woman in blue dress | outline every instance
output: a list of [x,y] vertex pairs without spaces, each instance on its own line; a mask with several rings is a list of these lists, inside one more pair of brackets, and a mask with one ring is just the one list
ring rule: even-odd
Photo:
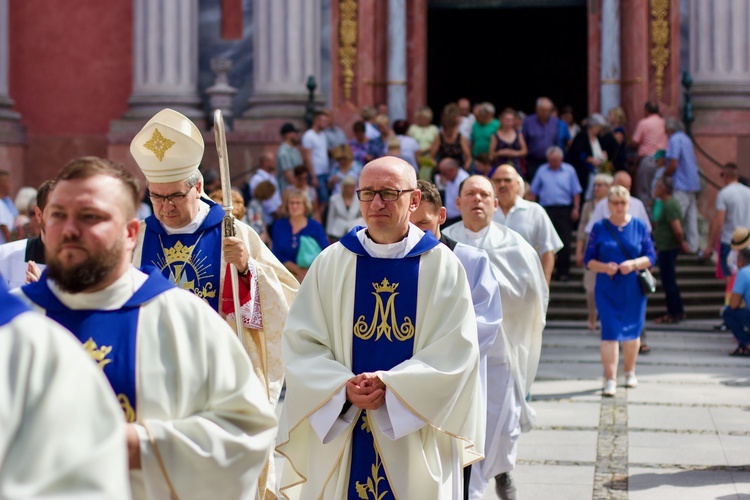
[[616,389],[616,375],[619,358],[619,342],[623,344],[624,370],[626,378],[625,385],[631,388],[636,387],[635,366],[640,344],[640,333],[644,327],[647,297],[641,290],[637,271],[653,267],[656,256],[646,224],[628,214],[630,192],[621,186],[614,186],[609,190],[608,201],[610,217],[596,223],[592,229],[584,258],[587,268],[596,272],[595,302],[601,319],[601,357],[606,381],[603,395],[614,396]]
[[316,241],[321,250],[329,246],[325,230],[321,224],[310,217],[313,210],[312,204],[305,193],[297,191],[291,191],[287,193],[283,208],[287,217],[280,218],[272,225],[272,251],[281,263],[301,282],[302,282],[310,265],[299,262],[299,252],[303,237],[310,237]]

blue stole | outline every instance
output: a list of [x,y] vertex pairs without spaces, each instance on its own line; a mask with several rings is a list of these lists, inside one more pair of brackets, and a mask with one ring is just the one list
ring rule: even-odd
[[95,310],[73,310],[66,307],[51,291],[48,286],[45,271],[39,281],[22,287],[23,291],[30,300],[45,310],[46,315],[72,332],[78,339],[92,358],[103,371],[118,398],[128,422],[137,421],[136,380],[136,350],[137,330],[140,307],[145,303],[174,286],[162,277],[158,270],[151,268],[147,280],[133,295],[121,309],[109,311]]
[[[421,254],[437,246],[440,242],[428,232],[413,249],[402,259],[387,259],[371,257],[362,246],[356,234],[360,228],[355,228],[340,240],[343,246],[357,255],[353,324],[352,355],[352,371],[356,374],[390,369],[413,356],[417,305],[418,279]],[[354,427],[352,438],[351,468],[349,477],[348,498],[370,498],[379,500],[395,498],[373,436],[366,411],[362,411]]]
[[23,302],[9,293],[2,277],[0,275],[0,327],[4,326],[12,321],[17,316],[30,310]]
[[199,228],[193,234],[179,234],[169,235],[155,216],[150,216],[145,219],[146,228],[142,246],[141,266],[155,266],[171,282],[177,286],[193,293],[206,301],[215,311],[219,312],[222,244],[222,224],[224,212],[221,206],[209,200],[201,200],[210,206],[209,213]]

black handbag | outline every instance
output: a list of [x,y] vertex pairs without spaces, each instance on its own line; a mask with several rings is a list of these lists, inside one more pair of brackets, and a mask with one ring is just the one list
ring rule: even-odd
[[[656,292],[656,279],[648,269],[644,269],[642,270],[636,270],[638,277],[639,284],[644,295],[650,294]],[[615,232],[611,229],[611,224],[608,220],[604,224],[617,242],[625,256],[629,259],[633,260],[632,258],[623,245]]]

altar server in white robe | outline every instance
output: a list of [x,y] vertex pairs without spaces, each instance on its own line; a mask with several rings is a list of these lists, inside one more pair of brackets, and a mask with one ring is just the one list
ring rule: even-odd
[[462,469],[482,457],[483,436],[476,322],[466,273],[455,255],[431,235],[409,223],[409,215],[419,206],[420,196],[413,167],[401,159],[385,156],[364,166],[357,194],[367,228],[355,228],[314,260],[290,312],[283,336],[287,386],[278,451],[287,458],[280,491],[286,498],[361,498],[456,499],[462,497]]
[[487,378],[488,382],[486,459],[474,467],[481,470],[481,476],[472,474],[470,499],[482,499],[488,482],[492,477],[496,477],[496,490],[501,498],[516,498],[509,472],[515,467],[517,440],[521,432],[531,430],[536,415],[526,399],[537,371],[540,355],[548,301],[548,289],[539,257],[532,246],[516,232],[493,221],[493,215],[498,206],[494,188],[490,180],[482,176],[473,176],[464,181],[456,203],[462,214],[462,221],[442,231],[452,239],[486,250],[499,284],[504,315],[501,330],[501,335],[488,354]]
[[46,255],[48,267],[39,282],[23,286],[17,293],[39,310],[66,327],[80,340],[107,377],[125,415],[131,487],[134,498],[255,498],[258,480],[273,445],[277,429],[274,412],[244,350],[231,328],[204,301],[166,281],[156,269],[147,274],[132,267],[131,260],[139,225],[136,214],[140,194],[136,179],[122,167],[100,158],[88,157],[71,161],[59,174],[45,213],[47,233]]
[[98,370],[72,335],[53,321],[35,312],[17,298],[10,295],[0,279],[0,371],[2,375],[0,386],[0,499],[53,498],[87,498],[129,499],[130,495],[127,472],[127,454],[124,419],[105,377]]
[[283,366],[281,358],[281,334],[286,316],[299,286],[298,281],[278,260],[251,227],[238,220],[234,221],[236,236],[223,238],[224,209],[203,195],[203,179],[198,169],[204,154],[204,142],[200,131],[190,119],[172,109],[164,109],[153,116],[131,142],[129,150],[148,182],[148,190],[155,212],[141,223],[132,262],[136,267],[155,266],[170,281],[200,297],[229,321],[235,329],[231,282],[228,278],[228,264],[235,264],[239,273],[239,294],[244,328],[241,339],[272,404],[277,404],[283,382]]
[[[440,193],[433,183],[418,179],[418,187],[421,192],[421,201],[417,210],[411,214],[410,219],[413,224],[425,231],[429,231],[454,252],[461,262],[466,272],[471,289],[473,306],[477,322],[477,331],[480,353],[480,374],[483,399],[482,412],[486,412],[487,386],[486,374],[487,355],[491,347],[495,343],[502,320],[502,307],[498,282],[493,273],[487,254],[484,250],[454,241],[441,233],[440,228],[447,218]],[[466,498],[468,494],[468,482],[464,485]],[[479,469],[474,467],[471,473],[478,474]]]

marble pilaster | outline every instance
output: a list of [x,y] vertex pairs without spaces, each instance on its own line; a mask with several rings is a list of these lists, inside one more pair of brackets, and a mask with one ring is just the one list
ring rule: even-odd
[[407,72],[407,55],[406,48],[407,28],[406,24],[407,14],[405,0],[388,0],[388,61],[387,65],[388,75],[388,111],[391,122],[406,118]]
[[9,95],[9,75],[8,71],[9,63],[9,37],[8,6],[8,0],[0,0],[0,120],[10,120],[17,121],[21,116],[12,110],[13,102]]
[[750,46],[747,41],[750,34],[750,0],[725,0],[708,2],[704,0],[690,0],[690,70],[694,81],[693,92],[693,101],[696,109],[750,109]]
[[[303,120],[308,94],[306,83],[309,76],[314,76],[317,82],[321,82],[321,0],[289,0],[282,2],[263,0],[253,0],[253,34],[255,62],[253,75],[254,89],[249,101],[249,108],[243,117],[258,120],[278,119],[283,120]],[[322,103],[321,95],[316,92],[316,103]]]
[[124,117],[130,119],[146,119],[165,107],[170,107],[192,118],[204,118],[204,113],[201,109],[201,101],[198,91],[198,0],[134,0],[134,5],[133,92],[128,102],[130,107]]
[[601,86],[601,102],[600,111],[605,114],[612,108],[619,107],[621,100],[621,58],[620,35],[620,0],[602,0],[601,11],[601,64],[600,68]]

